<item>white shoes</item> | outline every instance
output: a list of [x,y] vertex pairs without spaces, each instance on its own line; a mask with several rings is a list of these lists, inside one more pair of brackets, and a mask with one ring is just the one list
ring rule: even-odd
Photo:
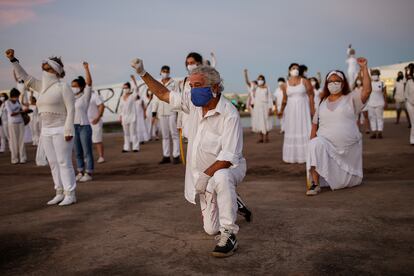
[[319,185],[313,184],[312,185],[308,191],[306,193],[307,196],[314,196],[320,193],[321,191],[321,189]]
[[83,176],[83,175],[80,171],[76,176],[76,181],[80,181],[80,180]]
[[76,203],[76,198],[75,191],[70,191],[72,192],[65,191],[64,194],[64,199],[59,204],[59,206],[65,206],[70,205]]
[[92,180],[93,179],[91,175],[87,173],[85,173],[79,180],[79,182],[87,182]]
[[105,161],[103,157],[99,157],[97,161],[97,163],[100,163],[98,164],[103,163],[105,162]]
[[48,204],[46,205],[53,205],[57,204],[63,200],[64,198],[63,190],[56,190],[56,194],[54,198],[46,203]]

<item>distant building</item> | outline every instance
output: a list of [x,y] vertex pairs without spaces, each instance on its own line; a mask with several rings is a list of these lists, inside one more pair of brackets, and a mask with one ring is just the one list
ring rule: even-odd
[[396,78],[399,71],[405,72],[404,68],[410,63],[414,63],[414,61],[408,61],[410,62],[405,62],[396,64],[380,66],[378,67],[373,67],[380,70],[381,71],[381,75],[380,77],[381,79],[385,84],[387,88],[387,94],[392,95]]

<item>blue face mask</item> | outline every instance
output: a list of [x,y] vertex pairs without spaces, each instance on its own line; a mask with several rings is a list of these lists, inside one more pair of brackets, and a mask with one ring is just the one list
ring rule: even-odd
[[213,94],[211,88],[212,87],[199,87],[197,88],[192,88],[191,91],[191,100],[194,105],[199,107],[204,106],[213,98]]

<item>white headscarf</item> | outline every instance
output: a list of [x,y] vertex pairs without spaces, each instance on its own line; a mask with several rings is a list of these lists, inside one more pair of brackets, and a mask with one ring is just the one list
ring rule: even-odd
[[43,64],[47,64],[56,72],[60,75],[63,73],[63,68],[60,64],[55,61],[50,59],[47,59],[42,61]]
[[338,71],[334,70],[332,71],[327,75],[326,80],[328,80],[332,75],[336,75],[342,79],[343,82],[345,78],[343,74],[344,73],[342,73]]

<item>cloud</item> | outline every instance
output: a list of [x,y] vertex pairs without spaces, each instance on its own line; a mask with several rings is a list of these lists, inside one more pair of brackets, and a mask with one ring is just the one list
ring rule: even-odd
[[12,0],[0,0],[0,28],[5,28],[21,23],[34,20],[38,16],[33,9],[33,7],[41,5],[48,4],[54,0],[22,0],[18,1]]

